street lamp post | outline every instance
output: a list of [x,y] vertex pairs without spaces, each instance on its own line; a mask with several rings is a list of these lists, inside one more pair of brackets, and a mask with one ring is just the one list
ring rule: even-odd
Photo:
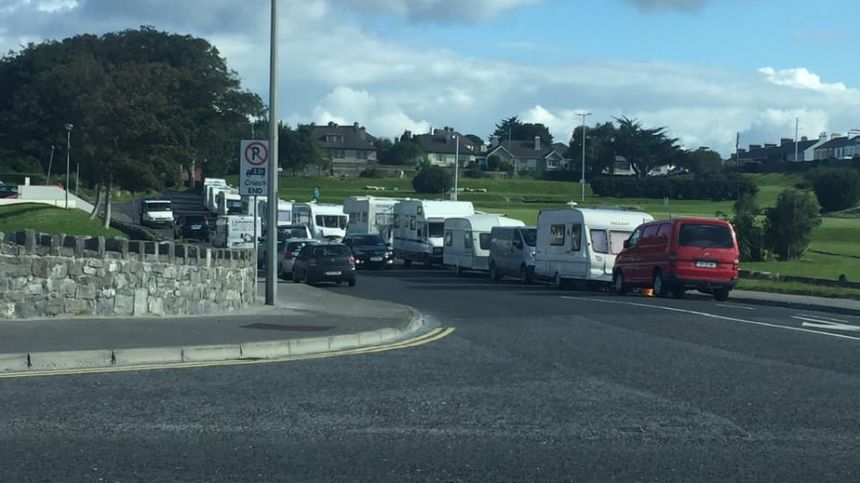
[[67,131],[67,154],[66,173],[65,194],[65,208],[68,209],[69,207],[69,195],[70,173],[70,137],[71,131],[74,126],[68,122],[65,126],[65,128]]
[[51,175],[52,165],[55,149],[55,145],[51,144],[51,152],[49,160],[49,164],[48,168],[47,173],[46,185],[50,185],[50,179]]
[[76,163],[76,174],[75,193],[75,197],[78,197],[79,189],[79,177],[80,167],[79,163]]
[[580,179],[581,187],[581,199],[583,203],[585,200],[585,183],[586,179],[585,175],[586,165],[586,117],[592,115],[592,113],[589,112],[585,113],[580,113],[579,115],[582,119],[582,162],[581,181]]
[[278,0],[271,0],[270,53],[270,76],[268,122],[269,152],[268,195],[267,212],[269,231],[266,241],[266,282],[265,305],[275,305],[277,296],[277,244],[278,192],[277,187],[278,175],[278,133],[277,110],[278,34],[278,11],[277,6]]
[[455,169],[454,184],[453,201],[458,201],[458,183],[459,161],[459,136],[455,135]]

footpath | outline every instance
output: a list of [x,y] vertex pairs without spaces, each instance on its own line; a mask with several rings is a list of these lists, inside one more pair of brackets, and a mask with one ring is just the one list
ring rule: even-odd
[[741,290],[732,290],[729,301],[740,303],[746,303],[762,305],[767,305],[805,310],[815,310],[840,314],[860,316],[860,300],[784,294]]
[[416,336],[427,330],[420,315],[409,307],[387,302],[366,300],[298,284],[279,284],[277,305],[269,307],[261,305],[232,314],[170,318],[85,318],[0,321],[0,373],[211,362],[231,360],[274,359],[355,349],[389,343]]

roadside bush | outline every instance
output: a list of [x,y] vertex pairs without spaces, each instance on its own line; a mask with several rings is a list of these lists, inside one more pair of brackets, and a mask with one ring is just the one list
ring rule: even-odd
[[436,194],[448,192],[453,188],[453,176],[450,171],[438,166],[425,166],[412,178],[412,184],[414,189],[417,193],[430,194]]
[[813,189],[822,208],[826,211],[837,211],[855,207],[860,199],[860,173],[850,168],[818,169],[810,175]]
[[801,258],[809,245],[813,231],[821,224],[820,206],[814,197],[809,193],[787,190],[780,194],[775,207],[767,209],[764,230],[764,242],[768,249],[779,257],[780,261],[788,261]]
[[760,210],[755,200],[755,196],[748,195],[735,202],[733,206],[734,216],[730,221],[735,229],[740,252],[740,257],[741,261],[750,262],[756,262],[764,260],[764,232],[763,228],[757,221]]
[[671,199],[707,199],[717,201],[738,199],[747,195],[754,195],[758,190],[757,186],[750,180],[736,175],[723,177],[695,177],[683,176],[639,178],[635,177],[603,176],[593,179],[591,183],[592,190],[596,195],[604,197],[627,198],[662,198],[667,197]]
[[359,177],[364,178],[381,178],[385,177],[385,173],[380,170],[376,168],[365,168],[359,173]]

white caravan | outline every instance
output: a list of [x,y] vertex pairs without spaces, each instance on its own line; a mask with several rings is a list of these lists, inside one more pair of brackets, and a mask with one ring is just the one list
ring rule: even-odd
[[446,201],[404,200],[396,204],[394,208],[393,229],[393,249],[395,257],[402,259],[407,267],[413,261],[423,262],[426,266],[430,266],[434,263],[441,263],[443,259],[443,247],[444,225],[445,220],[449,218],[470,216],[475,214],[474,208],[471,202]]
[[209,207],[214,203],[213,198],[217,195],[217,191],[213,193],[213,191],[209,188],[218,187],[227,187],[228,185],[225,179],[211,178],[206,178],[203,183],[202,187],[203,199],[203,205],[206,210],[211,212],[215,211]]
[[[277,225],[280,226],[292,224],[294,218],[293,214],[294,206],[293,202],[278,199],[278,206]],[[267,226],[268,222],[268,203],[267,198],[258,198],[257,213],[261,218],[263,227]]]
[[246,214],[243,211],[243,201],[241,196],[238,192],[238,190],[230,189],[231,190],[220,191],[216,198],[218,210],[217,212],[218,216]]
[[401,199],[367,196],[351,196],[344,201],[343,212],[349,216],[348,234],[378,234],[388,243],[392,243],[394,207]]
[[541,210],[538,217],[536,250],[535,257],[535,278],[551,281],[558,289],[564,286],[572,280],[610,284],[616,256],[623,248],[623,244],[636,227],[645,222],[652,221],[653,217],[647,213],[607,209],[588,209],[567,208]]
[[340,241],[345,237],[348,224],[348,216],[344,213],[343,205],[327,204],[312,202],[308,203],[293,204],[293,224],[305,224],[310,230],[313,239],[323,240]]
[[470,216],[446,219],[444,223],[444,235],[443,264],[455,268],[459,275],[464,269],[485,271],[489,270],[489,259],[491,244],[491,232],[493,228],[502,226],[519,227],[526,226],[522,221],[502,216],[487,214],[478,214]]
[[[254,249],[255,218],[248,215],[227,215],[225,216],[219,216],[216,221],[215,232],[211,239],[214,247],[220,248],[243,249]],[[255,229],[259,234],[259,225]]]
[[232,189],[227,186],[215,185],[211,185],[207,187],[206,204],[206,209],[212,214],[218,214],[218,198],[221,192],[225,192],[230,193]]

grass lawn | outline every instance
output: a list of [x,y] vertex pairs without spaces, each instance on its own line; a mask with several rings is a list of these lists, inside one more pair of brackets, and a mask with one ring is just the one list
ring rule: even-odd
[[837,287],[829,287],[792,282],[781,282],[745,279],[740,279],[737,289],[748,290],[799,295],[806,295],[833,298],[841,298],[860,299],[860,289],[856,289]]
[[100,220],[90,220],[86,212],[76,209],[64,209],[42,204],[26,203],[0,206],[0,232],[9,233],[31,229],[38,232],[52,234],[83,235],[113,237],[126,237],[123,233],[114,229],[104,229]]

